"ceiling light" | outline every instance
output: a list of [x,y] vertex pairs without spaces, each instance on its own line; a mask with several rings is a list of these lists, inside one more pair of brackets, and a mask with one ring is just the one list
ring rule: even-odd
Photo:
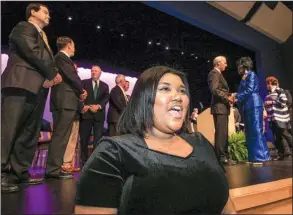
[[211,60],[206,61],[209,63],[210,61]]
[[196,59],[198,59],[197,55],[195,58]]
[[70,17],[69,15],[68,20],[71,21],[72,19],[71,15]]
[[156,45],[160,45],[159,41],[157,44],[156,42]]
[[148,44],[151,45],[152,43],[152,41],[149,41]]
[[97,25],[97,29],[101,29],[101,26],[99,25]]
[[184,55],[184,52],[181,52],[181,55]]
[[124,37],[124,34],[120,34],[121,37]]
[[194,56],[193,52],[191,55],[192,56]]
[[164,49],[169,50],[169,47],[168,46]]

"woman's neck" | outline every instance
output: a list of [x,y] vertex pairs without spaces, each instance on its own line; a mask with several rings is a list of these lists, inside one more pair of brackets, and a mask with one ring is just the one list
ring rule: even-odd
[[176,135],[176,133],[165,133],[158,130],[154,128],[148,132],[147,131],[147,135],[146,135],[148,139],[152,139],[162,141],[168,141],[168,142],[173,139]]

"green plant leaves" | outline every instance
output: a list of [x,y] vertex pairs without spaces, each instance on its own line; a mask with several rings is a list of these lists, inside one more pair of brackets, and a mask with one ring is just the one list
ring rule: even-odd
[[232,159],[238,161],[246,161],[248,158],[248,153],[246,145],[246,141],[245,134],[244,132],[237,132],[239,133],[234,133],[231,135],[230,136],[228,140],[229,142],[228,151],[230,159]]

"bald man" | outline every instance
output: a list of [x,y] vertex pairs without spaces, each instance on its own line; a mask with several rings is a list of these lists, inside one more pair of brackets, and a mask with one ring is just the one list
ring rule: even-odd
[[125,75],[120,74],[118,75],[117,75],[115,79],[116,85],[111,91],[110,93],[109,108],[107,118],[109,134],[109,136],[115,136],[119,135],[117,128],[117,124],[122,113],[125,108],[127,103],[127,99],[126,94],[124,89],[126,85]]
[[228,152],[228,117],[230,113],[230,106],[234,101],[233,97],[229,91],[229,87],[225,79],[222,74],[225,70],[227,66],[227,62],[225,56],[217,56],[213,61],[213,65],[214,67],[208,76],[208,84],[212,95],[211,106],[211,114],[213,115],[215,130],[215,149],[218,159],[224,164],[230,165],[234,165],[236,163],[229,159]]

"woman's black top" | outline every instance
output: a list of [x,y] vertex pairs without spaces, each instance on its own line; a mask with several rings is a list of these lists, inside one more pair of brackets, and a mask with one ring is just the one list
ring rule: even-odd
[[180,136],[193,147],[193,152],[185,158],[167,154],[149,149],[143,138],[130,134],[114,137],[102,139],[84,167],[77,188],[76,205],[111,208],[118,208],[118,214],[209,214],[220,214],[228,199],[229,193],[229,187],[223,167],[219,163],[214,152],[213,146],[199,133],[193,134],[181,134]]

